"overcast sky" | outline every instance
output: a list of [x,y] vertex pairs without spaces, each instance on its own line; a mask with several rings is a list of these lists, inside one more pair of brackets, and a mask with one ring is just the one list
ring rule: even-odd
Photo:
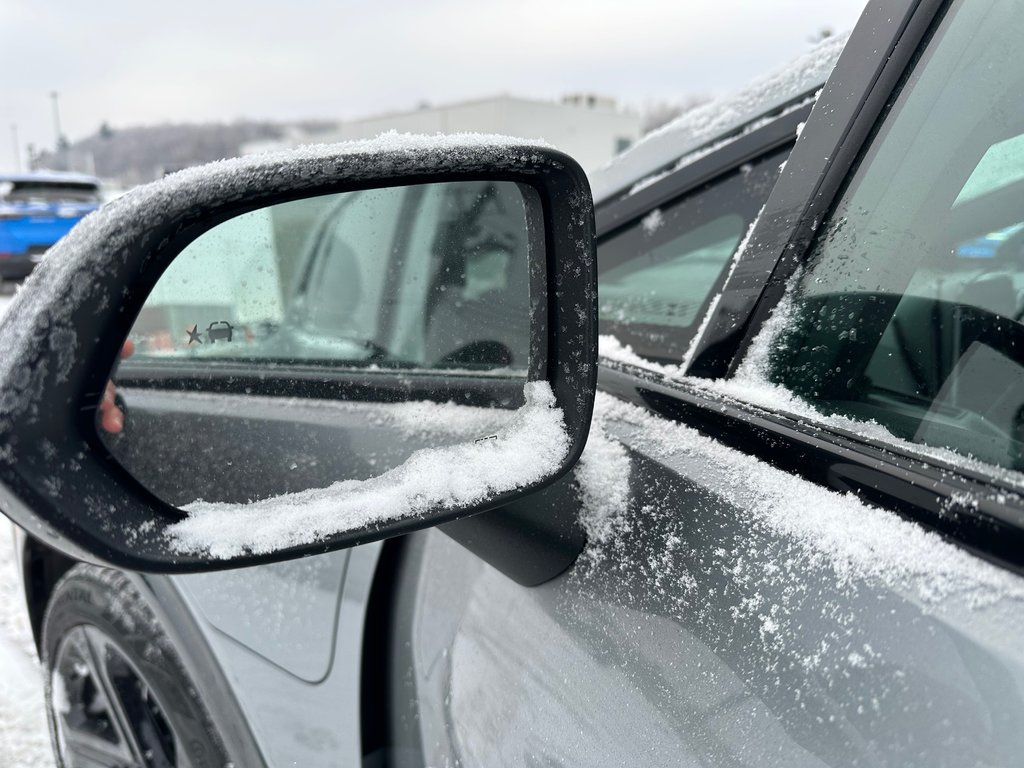
[[808,39],[824,26],[841,31],[853,27],[865,0],[394,0],[277,0],[179,0],[173,3],[106,0],[55,2],[0,0],[0,128],[0,169],[14,169],[13,124],[21,144],[54,145],[51,92],[58,91],[62,130],[72,141],[93,133],[104,120],[117,127],[163,122],[229,121],[236,119],[342,119],[505,92],[528,97],[551,98],[578,91],[606,94],[638,109],[648,102],[727,93],[809,49]]

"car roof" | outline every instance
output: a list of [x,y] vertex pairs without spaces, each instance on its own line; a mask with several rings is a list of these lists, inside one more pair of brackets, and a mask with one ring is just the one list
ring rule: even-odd
[[99,178],[79,173],[56,171],[39,171],[35,172],[16,174],[0,174],[0,182],[24,183],[28,182],[62,184],[86,184],[100,186]]
[[848,33],[831,37],[778,71],[755,81],[734,95],[713,101],[691,110],[647,136],[589,176],[595,203],[600,203],[626,190],[647,177],[661,171],[682,157],[739,132],[751,123],[785,109],[789,105],[810,97],[823,86],[848,38]]

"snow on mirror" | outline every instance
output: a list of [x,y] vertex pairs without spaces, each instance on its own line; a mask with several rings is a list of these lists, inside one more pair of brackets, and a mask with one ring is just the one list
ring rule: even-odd
[[440,506],[466,505],[540,480],[558,470],[570,444],[548,384],[539,380],[546,353],[543,330],[546,277],[529,257],[543,231],[527,212],[537,209],[532,188],[503,181],[461,181],[346,192],[278,203],[222,221],[186,246],[156,282],[132,328],[96,423],[102,439],[116,460],[158,498],[189,513],[172,531],[177,548],[221,557],[271,551]]

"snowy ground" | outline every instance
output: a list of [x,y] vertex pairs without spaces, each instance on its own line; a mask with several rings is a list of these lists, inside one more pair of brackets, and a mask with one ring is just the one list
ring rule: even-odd
[[[0,768],[51,768],[53,764],[43,705],[42,678],[30,632],[15,561],[12,525],[0,515]],[[0,315],[5,310],[12,297],[8,291],[0,293]]]

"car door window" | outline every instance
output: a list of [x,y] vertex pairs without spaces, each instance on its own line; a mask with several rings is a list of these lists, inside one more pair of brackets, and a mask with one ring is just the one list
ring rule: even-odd
[[678,362],[683,357],[717,289],[725,279],[727,265],[764,202],[791,147],[787,146],[722,176],[670,204],[654,210],[598,244],[600,333],[612,335],[645,357],[663,362]]
[[788,326],[769,359],[768,378],[789,388],[823,412],[878,423],[898,438],[958,452],[1003,467],[1024,471],[1024,199],[1024,71],[1017,52],[1024,27],[1022,2],[954,4],[935,32],[844,193],[793,294]]

